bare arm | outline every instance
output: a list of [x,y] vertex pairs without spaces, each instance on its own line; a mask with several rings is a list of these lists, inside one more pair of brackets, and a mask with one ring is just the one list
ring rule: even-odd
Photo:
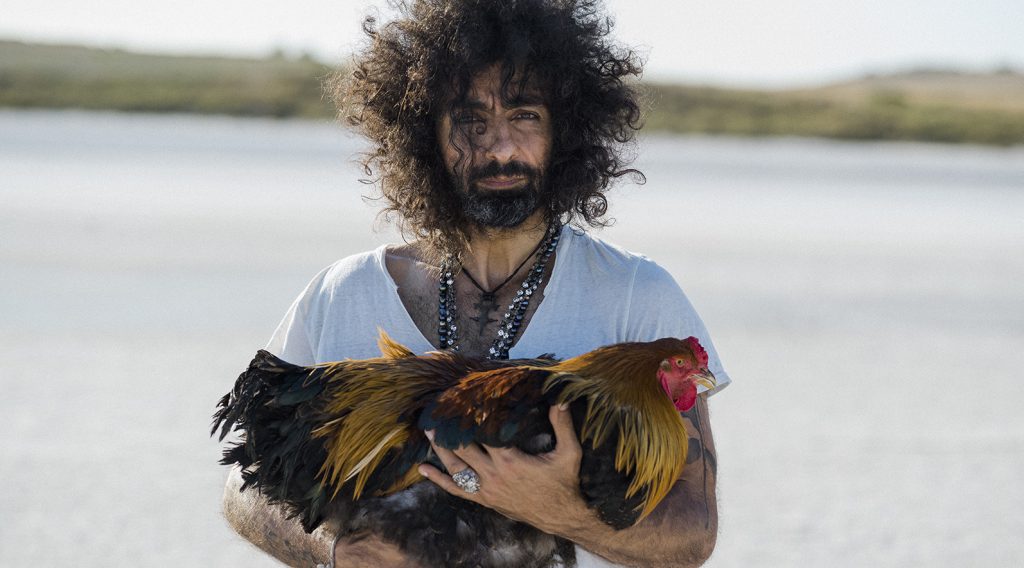
[[582,453],[574,432],[570,412],[552,407],[551,417],[558,443],[554,451],[544,455],[530,456],[511,450],[488,448],[486,452],[473,445],[454,452],[435,448],[449,470],[458,471],[469,465],[481,475],[481,492],[470,495],[458,488],[450,478],[431,466],[420,466],[430,480],[455,495],[472,500],[552,534],[568,538],[588,550],[618,564],[648,567],[688,567],[702,565],[713,552],[717,535],[716,476],[716,457],[708,416],[706,395],[701,395],[693,409],[683,415],[690,437],[687,464],[679,481],[651,515],[633,527],[617,531],[600,521],[596,513],[587,507],[580,494],[578,472]]
[[700,566],[709,558],[715,547],[718,522],[716,496],[717,458],[708,417],[707,396],[701,395],[694,407],[683,415],[690,438],[686,465],[682,476],[668,495],[648,517],[633,527],[616,531],[601,522],[591,510],[585,508],[579,513],[586,521],[565,531],[563,536],[572,540],[584,548],[620,565],[652,567],[664,566],[679,567]]
[[[231,470],[225,489],[223,504],[225,517],[232,528],[240,535],[263,551],[289,566],[300,568],[312,568],[319,564],[328,562],[331,552],[331,545],[336,534],[328,520],[311,534],[305,532],[296,519],[287,519],[282,507],[270,504],[266,498],[253,488],[240,492],[242,480],[238,468]],[[336,568],[383,566],[418,568],[416,564],[410,561],[394,546],[386,543],[372,535],[361,535],[348,541],[340,541],[334,553]]]

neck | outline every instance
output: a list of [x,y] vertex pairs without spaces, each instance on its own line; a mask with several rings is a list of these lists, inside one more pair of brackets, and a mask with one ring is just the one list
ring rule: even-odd
[[519,226],[507,229],[481,228],[475,227],[471,228],[469,245],[462,259],[463,266],[473,274],[481,286],[489,290],[507,278],[526,258],[532,254],[541,240],[545,237],[547,228],[543,212],[539,210]]

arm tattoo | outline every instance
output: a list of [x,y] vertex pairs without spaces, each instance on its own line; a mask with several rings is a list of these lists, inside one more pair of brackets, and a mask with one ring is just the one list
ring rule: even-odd
[[241,479],[237,472],[233,470],[225,490],[224,509],[225,517],[234,530],[254,545],[287,565],[311,567],[328,560],[331,554],[332,537],[326,523],[311,534],[306,534],[296,519],[288,519],[283,507],[273,505],[254,488],[239,494]]
[[700,406],[698,403],[695,407],[698,420],[696,429],[700,438],[700,446],[702,461],[702,486],[704,495],[705,515],[705,529],[709,528],[710,516],[710,509],[707,492],[707,467],[703,465],[705,450],[703,443],[703,434],[699,425],[701,421],[700,414]]
[[316,535],[303,535],[307,538],[296,535],[296,527],[284,524],[280,522],[270,522],[258,528],[263,530],[263,540],[260,547],[273,556],[291,566],[304,566],[313,567],[320,563],[326,562],[330,553],[324,545]]
[[696,437],[691,436],[688,441],[687,465],[701,461],[701,482],[705,512],[705,528],[709,528],[710,518],[710,503],[708,493],[708,469],[710,469],[712,478],[717,479],[717,461],[712,448],[704,440],[704,430],[708,424],[705,417],[700,409],[702,403],[706,404],[707,397],[704,395],[698,399],[692,410],[693,416],[688,412],[686,416],[692,426],[692,430],[696,433]]

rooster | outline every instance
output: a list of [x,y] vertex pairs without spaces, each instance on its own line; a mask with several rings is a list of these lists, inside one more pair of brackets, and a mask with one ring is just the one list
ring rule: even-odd
[[496,447],[514,447],[531,454],[552,451],[556,442],[547,416],[550,405],[568,403],[583,451],[579,475],[581,496],[603,521],[615,529],[628,528],[652,512],[681,475],[687,452],[687,435],[680,414],[696,402],[698,384],[713,389],[716,381],[707,368],[707,354],[695,338],[666,338],[646,343],[618,343],[561,362],[547,356],[526,360],[487,360],[441,351],[418,356],[380,332],[381,358],[342,361],[305,367],[290,364],[261,349],[219,404],[211,433],[219,432],[222,441],[232,429],[242,432],[242,440],[226,449],[221,463],[242,467],[243,490],[254,485],[274,502],[284,503],[310,532],[328,516],[339,521],[341,532],[371,531],[393,541],[427,565],[542,566],[574,562],[572,544],[421,482],[417,466],[425,460],[440,466],[423,431],[434,430],[434,444],[451,450],[474,442]]

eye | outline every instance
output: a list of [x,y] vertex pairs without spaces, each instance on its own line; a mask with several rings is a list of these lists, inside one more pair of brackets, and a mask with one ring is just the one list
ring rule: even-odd
[[539,120],[541,116],[537,113],[532,111],[521,111],[514,116],[515,119],[520,120]]
[[680,358],[677,358],[675,361],[675,365],[678,367],[683,367],[684,365],[684,360]]
[[460,125],[469,125],[482,122],[482,119],[475,115],[471,113],[465,113],[456,115],[453,120],[455,124]]

